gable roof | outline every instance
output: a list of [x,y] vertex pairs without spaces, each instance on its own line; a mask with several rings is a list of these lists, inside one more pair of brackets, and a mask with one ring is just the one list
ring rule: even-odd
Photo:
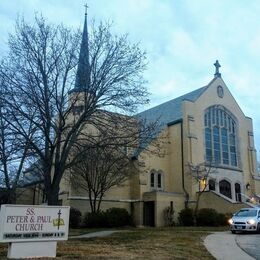
[[167,125],[168,124],[178,120],[182,119],[183,115],[182,114],[182,102],[185,100],[192,101],[190,102],[195,102],[208,87],[208,85],[207,85],[184,95],[166,102],[137,114],[136,116],[142,120],[145,120],[147,124],[158,121],[159,125],[162,127]]
[[207,85],[181,96],[171,100],[149,109],[137,114],[136,117],[141,120],[147,125],[152,124],[156,122],[157,126],[154,135],[144,141],[141,140],[139,149],[135,150],[133,157],[137,157],[140,153],[143,150],[152,142],[161,131],[163,129],[168,125],[172,123],[177,121],[182,120],[183,116],[182,111],[182,102],[186,100],[188,101],[195,102],[206,90],[210,85],[216,78],[212,78],[214,79]]

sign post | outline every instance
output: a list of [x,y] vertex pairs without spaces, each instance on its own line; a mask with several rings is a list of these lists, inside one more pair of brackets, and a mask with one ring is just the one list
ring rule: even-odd
[[0,242],[5,242],[9,243],[8,252],[8,258],[21,258],[44,257],[56,257],[56,251],[57,241],[68,240],[69,218],[69,206],[64,206],[20,205],[1,205],[0,218]]

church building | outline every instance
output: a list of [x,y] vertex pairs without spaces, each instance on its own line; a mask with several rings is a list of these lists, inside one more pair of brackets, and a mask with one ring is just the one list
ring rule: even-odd
[[[199,192],[204,191],[200,199],[199,208],[213,208],[221,213],[234,213],[238,208],[258,205],[260,197],[260,176],[257,170],[256,151],[254,144],[254,137],[252,119],[245,115],[229,90],[220,73],[220,65],[217,60],[215,64],[215,73],[212,80],[205,86],[140,113],[135,117],[151,122],[159,119],[159,126],[155,140],[151,140],[148,149],[154,141],[159,141],[163,137],[164,156],[158,156],[147,149],[140,150],[131,156],[135,165],[135,175],[120,186],[111,188],[104,196],[101,206],[101,211],[113,207],[125,208],[133,216],[134,222],[137,226],[167,226],[165,215],[167,208],[174,212],[174,220],[177,221],[178,213],[186,207],[194,208]],[[88,194],[74,187],[65,179],[61,182],[60,191],[60,200],[63,204],[79,209],[83,214],[90,211]],[[71,96],[82,91],[82,86],[89,83],[89,72],[88,49],[87,16],[85,20],[75,88],[70,92]]]
[[[165,155],[159,157],[149,152],[149,149],[139,151],[134,157],[137,165],[143,165],[136,169],[136,174],[122,185],[113,188],[106,193],[101,206],[102,210],[114,207],[121,207],[127,209],[132,215],[136,225],[165,226],[165,209],[170,208],[174,213],[175,222],[179,212],[186,207],[194,207],[199,191],[204,190],[198,207],[203,208],[213,208],[222,213],[233,212],[242,207],[253,206],[259,202],[260,190],[260,176],[257,170],[256,153],[254,142],[252,119],[245,115],[230,92],[223,79],[219,70],[220,66],[218,60],[215,64],[215,73],[213,79],[205,86],[152,108],[138,114],[137,118],[145,119],[148,123],[159,119],[159,129],[157,135],[158,141],[163,135]],[[74,188],[64,180],[60,189],[61,193],[60,198],[63,205],[69,205],[79,209],[84,213],[90,211],[87,194]],[[81,50],[77,77],[89,68],[83,68],[88,62],[87,24],[85,20]],[[194,178],[204,170],[206,174],[201,178]],[[75,91],[80,92],[79,83],[76,82]]]
[[[160,130],[158,138],[162,135],[168,140],[164,144],[166,152],[164,157],[159,157],[146,150],[135,156],[140,165],[144,165],[145,169],[141,168],[134,178],[128,181],[121,186],[112,189],[106,194],[102,203],[102,209],[113,207],[124,207],[132,214],[137,225],[165,226],[164,212],[167,207],[172,207],[176,214],[186,206],[194,207],[197,193],[203,184],[195,179],[191,171],[200,165],[207,167],[214,167],[214,171],[208,174],[207,179],[203,180],[206,189],[202,196],[200,203],[200,208],[213,208],[222,213],[233,212],[240,208],[257,203],[260,197],[260,176],[257,171],[252,119],[245,115],[228,89],[219,72],[218,60],[215,64],[216,72],[211,82],[207,85],[182,96],[142,112],[138,116],[150,121],[159,118],[160,122]],[[77,190],[68,189],[68,193],[62,195],[63,204],[69,205],[77,208],[84,212],[89,211],[87,195],[79,195]]]

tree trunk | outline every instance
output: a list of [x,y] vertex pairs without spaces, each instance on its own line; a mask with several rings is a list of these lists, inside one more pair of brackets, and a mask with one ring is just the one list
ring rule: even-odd
[[47,192],[47,197],[48,205],[59,205],[59,189],[55,188],[53,188],[48,191]]
[[93,206],[93,212],[95,213],[99,212],[97,210],[97,198],[95,194],[94,193]]
[[200,198],[202,194],[202,192],[199,192],[198,197],[196,203],[196,205],[194,211],[194,225],[197,226],[197,217],[199,205]]
[[101,194],[98,200],[97,210],[99,213],[100,209],[101,203],[103,199],[103,196],[105,195]]

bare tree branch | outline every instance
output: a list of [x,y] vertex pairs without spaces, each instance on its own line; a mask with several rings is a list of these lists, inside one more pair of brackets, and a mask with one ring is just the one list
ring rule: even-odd
[[194,211],[194,215],[195,225],[197,224],[197,216],[199,205],[200,199],[202,194],[206,191],[209,184],[209,177],[216,173],[217,171],[216,167],[211,162],[210,164],[205,162],[198,164],[195,165],[190,163],[188,164],[189,172],[188,172],[196,182],[198,185],[198,189],[197,194],[196,203]]
[[[8,124],[24,141],[35,154],[41,164],[45,188],[49,204],[58,204],[58,199],[60,182],[65,171],[71,167],[76,160],[69,160],[72,149],[80,147],[82,143],[95,143],[95,136],[89,134],[86,128],[96,128],[101,133],[105,132],[104,116],[110,119],[118,113],[123,114],[129,122],[134,119],[128,119],[135,113],[138,106],[145,104],[149,101],[142,74],[146,66],[146,60],[145,53],[141,51],[138,45],[129,43],[127,36],[113,36],[110,31],[110,24],[101,24],[97,26],[93,25],[89,35],[90,77],[89,85],[85,87],[83,92],[73,92],[74,85],[80,47],[81,34],[68,29],[61,25],[57,26],[48,24],[43,17],[35,17],[35,24],[29,25],[23,20],[17,20],[16,31],[9,39],[9,52],[0,64],[0,75],[6,95],[0,98],[8,108],[8,113],[4,118]],[[153,126],[142,126],[143,137],[153,132]],[[125,136],[117,137],[125,146],[126,132]],[[121,122],[111,121],[113,128]],[[135,127],[136,140],[140,137]],[[113,144],[112,138],[108,138],[107,142]]]

